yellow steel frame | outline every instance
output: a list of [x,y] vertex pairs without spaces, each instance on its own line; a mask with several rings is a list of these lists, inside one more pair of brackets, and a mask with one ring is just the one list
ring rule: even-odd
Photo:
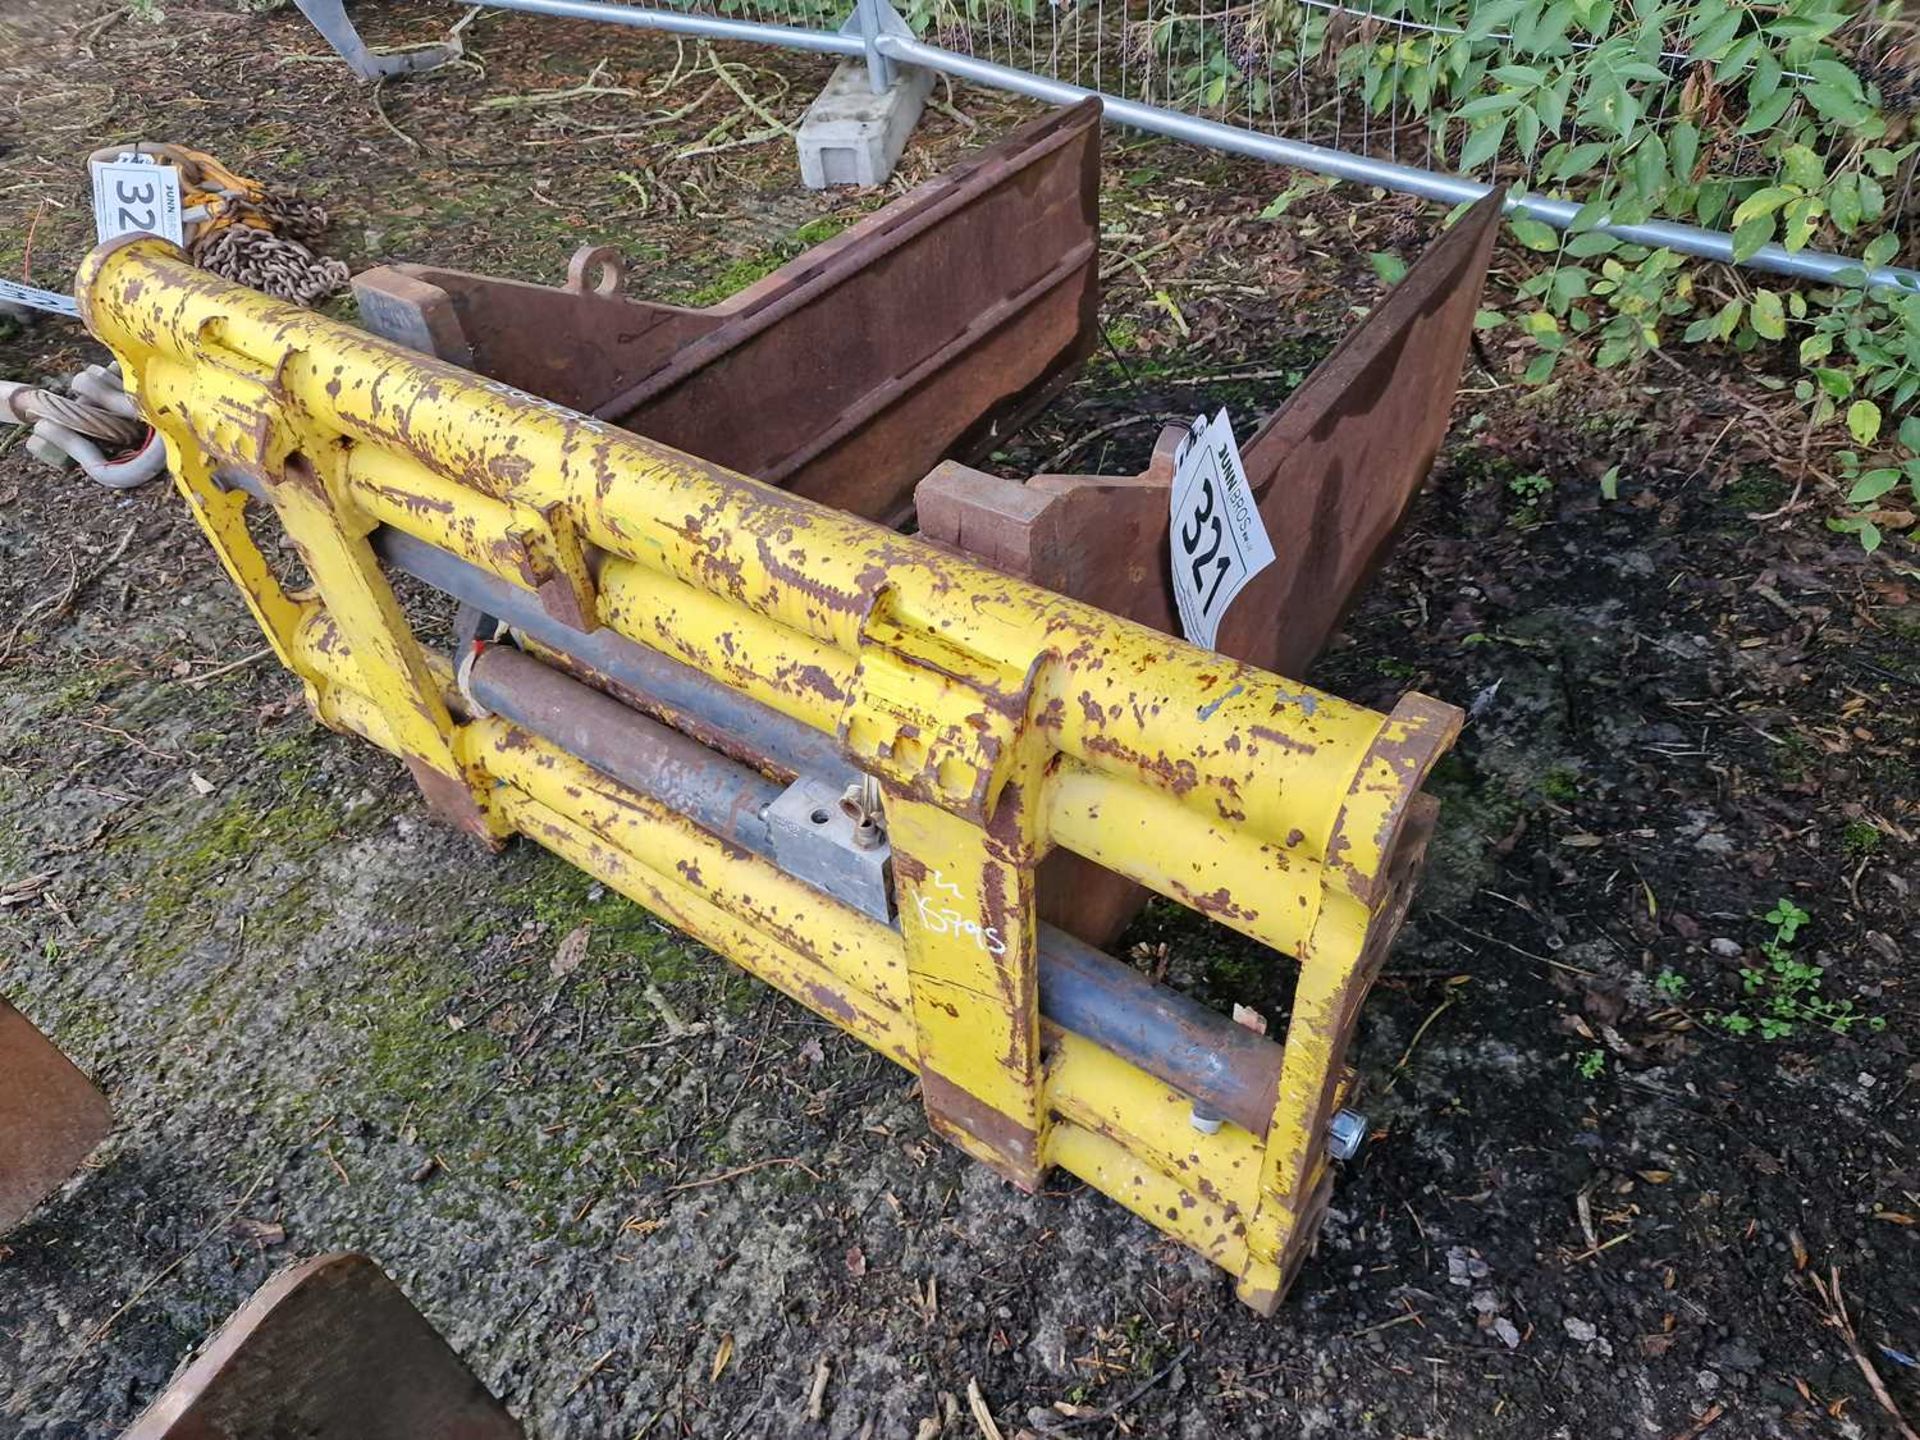
[[[160,241],[136,237],[100,248],[78,285],[87,324],[116,353],[140,410],[165,437],[178,485],[282,662],[301,677],[316,715],[403,756],[432,805],[489,842],[524,833],[614,886],[919,1075],[933,1127],[1017,1184],[1032,1188],[1048,1165],[1062,1166],[1234,1274],[1246,1302],[1271,1311],[1313,1239],[1330,1181],[1323,1130],[1351,1078],[1342,1063],[1354,1016],[1401,915],[1432,812],[1418,787],[1460,725],[1457,711],[1416,694],[1386,716],[1258,671],[215,278]],[[881,785],[897,873],[899,929],[874,922],[500,719],[461,717],[444,670],[414,639],[367,541],[381,523],[441,546],[538,595],[550,614],[580,628],[606,625],[828,734]],[[1192,1099],[1086,1039],[1042,1024],[1038,1007],[1034,867],[1055,844],[1071,848],[1298,960],[1301,970],[1268,1126],[1195,1129]],[[283,590],[248,532],[230,471],[262,488],[312,576],[311,596]]]

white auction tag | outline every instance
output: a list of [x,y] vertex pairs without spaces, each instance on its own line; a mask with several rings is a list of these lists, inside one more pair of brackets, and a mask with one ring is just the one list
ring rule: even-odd
[[1197,417],[1177,452],[1171,496],[1171,538],[1172,578],[1183,630],[1188,641],[1212,650],[1221,619],[1240,590],[1276,557],[1244,471],[1225,408],[1211,419]]
[[8,302],[71,317],[78,317],[79,312],[77,303],[71,295],[42,290],[0,278],[0,302]]
[[103,243],[128,232],[148,232],[184,246],[181,179],[178,168],[155,159],[124,155],[115,160],[92,165],[92,187],[98,240]]

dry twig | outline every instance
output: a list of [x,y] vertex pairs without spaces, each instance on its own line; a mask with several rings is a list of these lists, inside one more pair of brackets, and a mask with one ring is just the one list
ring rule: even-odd
[[259,662],[273,654],[271,647],[266,647],[200,675],[191,677],[182,682],[192,689],[200,689],[212,680]]
[[1823,1283],[1817,1275],[1812,1277],[1814,1285],[1827,1309],[1826,1321],[1840,1332],[1855,1362],[1879,1405],[1892,1419],[1903,1440],[1920,1440],[1920,1434],[1915,1431],[1896,1404],[1876,1368],[1860,1345],[1856,1329],[1848,1313],[1842,1291],[1838,1265],[1830,1266],[1828,1283]]

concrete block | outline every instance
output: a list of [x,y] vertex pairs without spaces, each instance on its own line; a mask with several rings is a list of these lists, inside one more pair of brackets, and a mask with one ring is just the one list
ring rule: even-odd
[[889,178],[919,117],[935,77],[930,69],[896,66],[894,83],[883,95],[871,92],[864,61],[846,60],[839,63],[827,85],[805,115],[796,134],[803,185],[816,190],[839,185],[877,186]]

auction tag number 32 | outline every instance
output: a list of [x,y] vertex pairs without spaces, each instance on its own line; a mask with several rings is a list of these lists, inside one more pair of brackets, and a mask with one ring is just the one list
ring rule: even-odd
[[1276,557],[1246,475],[1225,408],[1210,419],[1198,416],[1176,453],[1171,499],[1171,555],[1172,579],[1183,632],[1190,643],[1214,649],[1220,622],[1235,596]]
[[92,188],[98,241],[103,242],[132,231],[156,234],[178,245],[185,245],[180,172],[172,165],[125,154],[114,161],[98,163],[92,167]]

